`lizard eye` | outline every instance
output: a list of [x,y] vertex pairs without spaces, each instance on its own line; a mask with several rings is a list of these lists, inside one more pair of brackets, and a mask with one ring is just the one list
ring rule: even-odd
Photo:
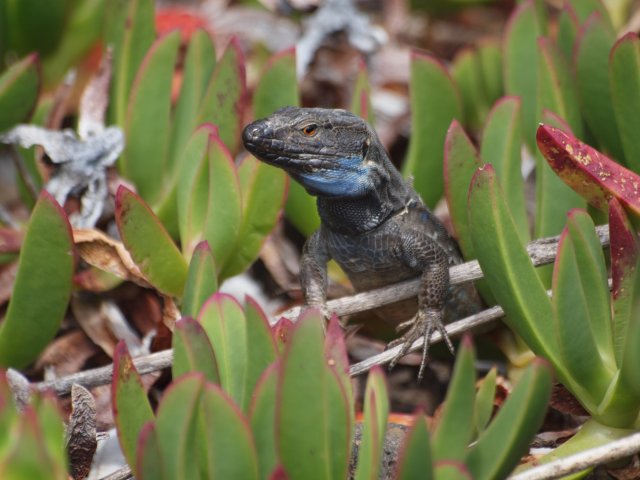
[[302,132],[307,136],[312,137],[316,135],[317,131],[317,125],[313,124],[310,124],[302,128]]

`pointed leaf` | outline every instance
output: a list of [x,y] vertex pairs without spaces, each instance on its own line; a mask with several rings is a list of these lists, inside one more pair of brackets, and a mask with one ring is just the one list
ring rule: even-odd
[[230,260],[223,268],[221,278],[227,278],[243,271],[255,260],[266,237],[274,228],[280,216],[281,208],[287,193],[286,183],[286,176],[273,175],[273,169],[262,168],[265,164],[248,155],[243,161],[238,171],[242,195],[243,215],[235,251],[229,256]]
[[589,204],[606,212],[608,199],[612,196],[617,198],[624,207],[636,215],[640,215],[640,179],[637,174],[621,166],[594,149],[559,129],[542,124],[538,129],[537,137],[538,147],[552,168],[562,179],[566,183],[587,200]]
[[[610,310],[603,255],[591,220],[587,213],[573,210],[569,213],[567,227],[563,230],[558,247],[558,253],[554,267],[552,303],[558,341],[563,362],[575,381],[581,385],[594,404],[604,395],[614,373],[613,347],[611,341]],[[597,250],[593,251],[593,241]]]
[[522,132],[521,121],[521,100],[516,97],[502,97],[493,107],[488,117],[482,134],[481,153],[481,158],[492,164],[495,170],[519,234],[523,242],[530,240],[529,225],[525,202],[524,181],[522,176],[521,153]]
[[249,480],[258,478],[257,454],[250,427],[239,409],[228,395],[217,386],[213,385],[207,385],[201,399],[201,414],[206,434],[204,441],[206,445],[208,473],[208,478],[231,479],[245,479]]
[[459,461],[463,459],[473,433],[473,422],[475,373],[474,366],[475,357],[471,338],[467,336],[462,341],[458,352],[452,377],[445,400],[442,414],[437,424],[432,440],[434,461],[447,460]]
[[166,469],[164,460],[160,446],[155,422],[151,421],[145,424],[140,433],[137,448],[137,453],[136,470],[133,470],[132,464],[132,470],[136,472],[136,478],[143,480],[167,480],[170,478]]
[[376,366],[369,373],[365,390],[363,427],[362,428],[362,438],[358,452],[358,461],[355,479],[360,480],[368,479],[375,480],[379,479],[382,462],[383,451],[389,408],[389,402],[385,377],[380,367]]
[[196,425],[198,413],[198,406],[203,393],[205,382],[203,375],[198,373],[190,373],[173,382],[165,392],[158,408],[156,424],[157,438],[161,453],[166,469],[166,477],[174,479],[182,479],[186,480],[197,478],[198,464],[193,458],[197,448]]
[[246,383],[248,368],[248,351],[250,347],[247,343],[247,322],[242,309],[234,298],[226,294],[216,293],[204,305],[201,310],[198,319],[206,332],[214,350],[219,372],[221,385],[245,412],[250,400],[251,391],[246,391]]
[[490,105],[487,100],[482,69],[478,52],[470,48],[466,48],[459,51],[454,58],[451,73],[460,93],[463,109],[463,116],[466,124],[472,129],[478,129],[482,123]]
[[541,9],[537,8],[536,1],[532,0],[525,0],[514,10],[507,24],[503,42],[505,74],[504,80],[506,94],[518,96],[522,99],[522,123],[524,139],[532,150],[535,145],[535,139],[534,134],[537,122],[537,79],[536,68],[538,52],[537,38],[545,34],[546,19],[541,17]]
[[[247,364],[247,373],[245,379],[245,390],[249,399],[256,386],[258,380],[266,368],[276,360],[277,354],[277,349],[267,317],[255,300],[248,296],[246,296],[246,303],[244,311],[246,320]],[[248,410],[249,404],[246,402],[244,411]]]
[[113,73],[111,82],[110,123],[114,123],[120,126],[124,126],[130,91],[137,71],[155,36],[154,15],[154,0],[110,0],[107,12],[108,18],[107,22],[106,35],[108,43],[113,45]]
[[170,138],[170,125],[171,93],[174,69],[180,40],[179,32],[175,31],[156,41],[146,55],[140,67],[131,90],[124,130],[127,138],[126,146],[120,161],[122,171],[126,177],[134,182],[141,196],[149,203],[155,204],[159,201],[163,186],[168,182],[165,177],[169,172],[166,161]]
[[212,123],[218,127],[221,140],[232,152],[237,152],[239,144],[246,89],[244,58],[238,42],[235,38],[230,41],[219,60],[205,94],[200,111],[198,123]]
[[472,474],[472,478],[483,479],[504,478],[518,463],[523,453],[527,451],[528,444],[538,429],[543,419],[551,392],[552,375],[550,366],[546,362],[536,359],[526,370],[493,421],[480,437],[467,456],[465,463]]
[[411,59],[410,100],[412,107],[412,130],[408,153],[403,168],[404,176],[413,176],[415,188],[429,207],[433,207],[443,194],[443,175],[442,166],[444,142],[447,130],[452,120],[461,117],[461,99],[452,80],[443,65],[434,57],[413,52]]
[[496,392],[496,381],[497,371],[495,367],[493,367],[482,381],[478,390],[475,401],[474,416],[474,423],[477,434],[483,432],[490,420],[493,412],[495,394]]
[[26,120],[35,108],[40,87],[40,75],[38,69],[38,62],[36,54],[31,54],[20,61],[14,64],[0,75],[0,132],[8,129],[19,122]]
[[0,366],[20,368],[34,360],[56,334],[67,308],[72,289],[72,277],[74,268],[73,243],[70,227],[66,215],[50,194],[43,191],[32,213],[21,250],[12,294],[6,314],[0,326]]
[[371,102],[371,89],[367,67],[367,65],[363,58],[359,58],[357,76],[353,88],[349,110],[353,112],[365,120],[373,126],[375,123],[375,114]]
[[208,242],[204,241],[198,244],[195,249],[189,265],[181,309],[183,316],[193,316],[197,315],[205,301],[218,290],[216,267]]
[[145,423],[155,419],[139,375],[134,366],[125,343],[121,340],[117,345],[114,352],[111,397],[114,420],[117,430],[119,444],[126,459],[132,470],[136,470],[138,439]]
[[215,48],[209,35],[206,31],[198,29],[191,36],[184,63],[184,71],[180,91],[172,117],[171,141],[167,159],[168,165],[172,172],[172,176],[176,176],[180,168],[180,158],[191,136],[197,125],[197,116],[207,87],[210,81],[216,65],[216,59]]
[[611,51],[609,63],[609,75],[614,109],[619,133],[621,138],[626,164],[636,172],[640,171],[640,138],[637,134],[640,129],[640,119],[637,113],[640,109],[640,37],[634,33],[628,33],[618,40]]
[[453,462],[445,461],[447,462],[435,463],[435,475],[438,480],[474,480],[474,478],[466,467],[463,462]]
[[150,283],[167,295],[179,296],[182,294],[187,274],[187,265],[184,259],[164,228],[147,205],[139,197],[124,186],[119,186],[116,196],[116,222],[123,242],[133,259]]
[[198,372],[202,373],[207,381],[215,384],[219,384],[219,375],[215,356],[210,342],[202,326],[196,321],[189,317],[184,317],[175,323],[175,327],[172,344],[174,355],[172,367],[172,376],[175,379],[188,372]]
[[501,47],[497,41],[489,40],[481,43],[478,52],[482,74],[484,81],[484,85],[487,104],[491,105],[501,97],[504,91],[503,80],[503,57]]
[[274,363],[265,370],[257,383],[253,393],[249,413],[249,417],[258,456],[259,478],[269,478],[269,474],[274,470],[279,463],[277,448],[275,440],[276,436],[276,400],[278,377],[280,370],[280,363]]
[[609,78],[609,52],[615,40],[615,32],[602,18],[600,14],[595,13],[581,26],[575,46],[574,65],[577,82],[577,89],[582,107],[582,113],[587,124],[600,146],[620,162],[624,160],[621,141],[614,110]]
[[427,419],[424,415],[419,413],[415,417],[414,423],[406,436],[402,447],[397,465],[397,471],[396,478],[399,480],[412,480],[418,478],[426,480],[435,479],[434,475],[432,462]]
[[[322,341],[322,317],[316,312],[305,314],[297,323],[290,341],[286,346],[278,389],[278,396],[276,417],[278,450],[284,467],[292,479],[323,479],[344,478],[347,473],[350,444],[351,418],[346,397],[339,381],[332,370],[325,364]],[[314,432],[313,435],[300,435],[300,431],[307,432]]]
[[567,2],[572,11],[574,11],[578,21],[581,24],[588,20],[588,19],[592,14],[596,13],[601,16],[609,28],[611,28],[611,20],[609,17],[609,12],[604,3],[600,0],[572,0]]

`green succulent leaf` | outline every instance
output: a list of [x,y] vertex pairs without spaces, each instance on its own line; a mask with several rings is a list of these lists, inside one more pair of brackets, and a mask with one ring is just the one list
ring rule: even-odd
[[526,450],[531,439],[538,429],[544,417],[551,392],[552,374],[550,366],[542,360],[534,360],[530,367],[528,367],[494,419],[489,426],[480,436],[478,440],[471,448],[465,462],[474,479],[485,479],[504,478],[518,463],[522,455]]
[[466,467],[463,462],[450,462],[445,462],[435,464],[435,477],[439,480],[473,480],[474,478]]
[[110,123],[124,127],[130,92],[136,73],[155,37],[154,11],[155,7],[153,0],[110,0],[107,11],[106,39],[108,44],[113,45],[113,70],[111,82]]
[[124,341],[120,341],[114,350],[111,398],[114,419],[117,430],[119,444],[132,470],[136,471],[138,459],[137,455],[138,439],[145,424],[155,418],[139,375],[133,364],[131,357]]
[[278,456],[275,440],[276,436],[276,397],[280,362],[275,362],[265,369],[257,383],[253,393],[249,413],[249,417],[258,456],[259,478],[269,478],[269,476],[280,462]]
[[355,479],[360,480],[368,479],[375,480],[379,478],[382,461],[383,451],[389,408],[389,402],[385,377],[380,367],[374,367],[369,373],[364,399],[364,416],[362,434],[362,439],[358,453],[358,462]]
[[359,116],[367,121],[371,126],[375,125],[375,114],[371,102],[371,86],[369,80],[368,71],[366,63],[361,57],[358,63],[358,69],[357,76],[355,81],[349,110],[355,113]]
[[593,13],[581,27],[576,42],[573,62],[576,75],[578,93],[585,121],[600,146],[606,151],[611,153],[621,163],[624,159],[620,136],[615,115],[609,77],[609,52],[615,41],[615,33],[599,13]]
[[196,316],[207,299],[217,291],[218,287],[216,267],[211,250],[207,242],[203,241],[198,244],[194,250],[189,266],[181,308],[181,311],[184,316]]
[[485,79],[479,51],[468,48],[460,51],[454,59],[451,72],[461,96],[463,109],[463,116],[465,120],[465,124],[474,130],[479,128],[487,114],[491,104],[488,99],[487,88],[485,84]]
[[[282,362],[282,373],[279,380],[276,407],[276,435],[279,454],[285,469],[291,479],[323,479],[344,478],[347,473],[352,427],[352,417],[346,395],[336,374],[325,362],[322,338],[322,317],[316,312],[303,315],[294,328],[290,341],[286,346]],[[300,431],[314,432],[314,435],[300,435]]]
[[199,451],[199,443],[200,438],[196,435],[198,422],[199,406],[205,386],[205,380],[203,375],[199,373],[189,373],[174,381],[166,390],[158,407],[156,423],[157,441],[164,464],[167,478],[176,479],[188,479],[197,478],[199,467],[198,462],[194,460],[194,453]]
[[0,76],[0,132],[8,129],[14,125],[28,118],[35,108],[41,83],[37,55],[31,54],[20,61],[14,64]]
[[603,18],[608,28],[612,28],[611,21],[608,11],[604,3],[600,0],[571,0],[567,3],[567,7],[573,11],[579,23],[582,24],[594,13],[596,13]]
[[165,294],[178,297],[182,295],[187,275],[187,264],[165,229],[151,210],[140,197],[123,186],[119,186],[116,196],[116,221],[123,243],[147,280],[160,291]]
[[432,446],[433,461],[437,462],[443,460],[459,461],[463,459],[473,433],[474,393],[475,389],[475,372],[474,365],[475,357],[471,339],[467,336],[461,341],[452,377],[444,403],[442,414],[433,433]]
[[532,151],[535,146],[534,132],[538,121],[537,80],[537,66],[539,52],[537,43],[537,39],[546,34],[546,20],[537,0],[525,0],[514,10],[508,22],[503,40],[504,62],[504,81],[506,93],[510,95],[519,96],[522,102],[522,123],[524,139]]
[[447,130],[452,120],[461,117],[461,99],[453,81],[442,64],[433,57],[413,52],[411,59],[410,90],[410,102],[412,106],[412,133],[407,156],[402,172],[407,176],[413,176],[415,188],[429,207],[434,207],[444,192],[442,164],[444,142]]
[[563,56],[566,61],[570,61],[573,57],[574,47],[578,33],[579,24],[575,12],[571,9],[569,1],[565,3],[558,16],[557,23],[556,43],[559,51]]
[[0,366],[7,367],[21,368],[32,362],[54,337],[65,314],[72,290],[72,279],[74,268],[74,250],[71,230],[66,215],[50,194],[42,191],[33,211],[21,249],[12,295],[4,318],[0,326]]
[[521,114],[521,100],[517,97],[502,97],[493,107],[489,114],[482,134],[481,149],[481,158],[493,165],[518,231],[524,243],[530,239],[528,216],[526,210],[521,161],[521,141],[522,137]]
[[476,433],[479,434],[484,431],[490,420],[493,412],[495,394],[496,392],[496,383],[497,371],[495,367],[493,367],[482,381],[478,390],[475,401],[474,416],[474,424]]
[[201,398],[200,413],[203,426],[204,437],[199,439],[204,445],[206,453],[206,459],[205,478],[234,479],[245,479],[250,480],[258,478],[257,454],[251,431],[247,421],[233,401],[220,387],[213,385],[206,385]]
[[412,480],[418,478],[427,480],[431,480],[435,478],[433,468],[427,421],[427,419],[421,412],[415,415],[414,423],[406,436],[402,447],[397,465],[396,479],[401,480]]
[[124,128],[127,140],[124,152],[120,160],[120,165],[124,175],[135,183],[141,196],[150,204],[155,204],[160,201],[160,195],[163,189],[167,167],[167,153],[171,137],[170,133],[171,93],[174,69],[177,57],[180,40],[180,33],[175,31],[155,41],[141,64],[132,86]]
[[246,85],[245,70],[243,54],[237,39],[233,38],[225,49],[213,73],[205,94],[197,123],[212,123],[218,127],[221,140],[233,153],[238,151],[246,91]]
[[172,374],[173,378],[177,378],[189,372],[198,372],[202,373],[207,381],[216,384],[220,384],[217,364],[213,349],[205,331],[199,323],[190,317],[184,317],[176,322],[172,343],[174,355],[172,367]]
[[640,109],[640,37],[634,33],[628,33],[616,42],[611,51],[609,63],[609,75],[614,109],[625,158],[625,163],[636,172],[640,172],[640,138],[637,134],[640,128],[640,119],[637,114]]
[[168,480],[171,478],[168,474],[159,441],[155,422],[151,421],[145,424],[140,433],[137,448],[136,478],[143,480]]

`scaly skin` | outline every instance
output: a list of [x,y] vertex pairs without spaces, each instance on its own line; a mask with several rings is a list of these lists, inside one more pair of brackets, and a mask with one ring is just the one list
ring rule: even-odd
[[420,197],[391,163],[374,130],[364,120],[344,110],[285,107],[266,118],[253,122],[244,129],[243,142],[248,151],[264,162],[282,168],[316,198],[322,226],[306,242],[302,258],[301,283],[307,305],[319,308],[326,317],[327,262],[333,258],[346,273],[357,291],[365,291],[419,276],[422,281],[418,298],[375,309],[377,314],[409,329],[402,337],[390,343],[388,347],[405,344],[392,362],[391,367],[405,354],[416,339],[424,337],[423,356],[418,378],[422,378],[432,333],[437,329],[442,333],[449,348],[453,353],[453,348],[444,328],[445,317],[460,317],[478,310],[479,301],[475,290],[467,288],[449,289],[449,266],[461,263],[462,259],[456,243],[437,219],[424,205]]

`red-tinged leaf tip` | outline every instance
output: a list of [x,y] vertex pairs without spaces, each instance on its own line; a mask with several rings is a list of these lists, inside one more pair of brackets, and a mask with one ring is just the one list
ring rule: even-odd
[[623,209],[619,202],[614,198],[609,201],[610,250],[611,254],[612,295],[614,299],[618,298],[623,287],[623,280],[635,270],[640,250],[640,242]]
[[534,367],[543,368],[547,370],[548,370],[552,375],[554,371],[552,365],[546,358],[535,356],[531,363]]
[[194,254],[197,253],[210,253],[212,252],[209,244],[207,240],[203,240],[198,243],[194,248]]
[[285,469],[282,465],[277,465],[274,469],[270,474],[269,476],[269,480],[288,480],[289,476]]
[[219,130],[218,126],[208,122],[206,122],[201,124],[196,128],[196,132],[203,131],[207,131],[209,132],[209,136],[214,137],[219,137]]
[[[140,469],[144,462],[144,448],[150,437],[156,435],[155,421],[152,420],[145,423],[141,429],[138,439],[136,450],[136,464]],[[140,478],[142,477],[142,472],[136,471],[136,476]]]
[[291,333],[291,331],[294,325],[292,321],[282,316],[272,327],[272,331],[275,339],[281,344],[285,344],[288,343]]
[[615,197],[627,208],[640,215],[640,177],[633,172],[623,167],[596,150],[559,129],[546,125],[540,125],[536,135],[538,147],[541,152],[555,172],[572,188],[586,199],[593,206],[605,211],[608,207],[608,201],[611,197]]
[[455,478],[463,478],[471,480],[473,477],[468,469],[465,464],[459,461],[449,460],[441,460],[434,463],[434,467],[436,470],[441,469],[445,469],[450,472],[455,472]]
[[269,323],[266,315],[262,307],[259,302],[249,295],[247,295],[249,294],[245,295],[245,302],[253,307],[255,311],[259,314],[260,318],[264,320],[265,324],[269,325]]
[[518,5],[512,12],[507,21],[505,27],[505,34],[504,38],[508,38],[513,25],[516,21],[522,15],[528,10],[534,7],[533,0],[525,0]]
[[343,365],[343,373],[348,374],[349,364],[344,334],[337,315],[333,314],[328,324],[324,347],[327,360],[331,366],[339,365]]
[[474,348],[474,344],[473,339],[471,335],[467,333],[468,334],[464,334],[461,340],[460,344],[462,348],[468,349],[472,349]]

